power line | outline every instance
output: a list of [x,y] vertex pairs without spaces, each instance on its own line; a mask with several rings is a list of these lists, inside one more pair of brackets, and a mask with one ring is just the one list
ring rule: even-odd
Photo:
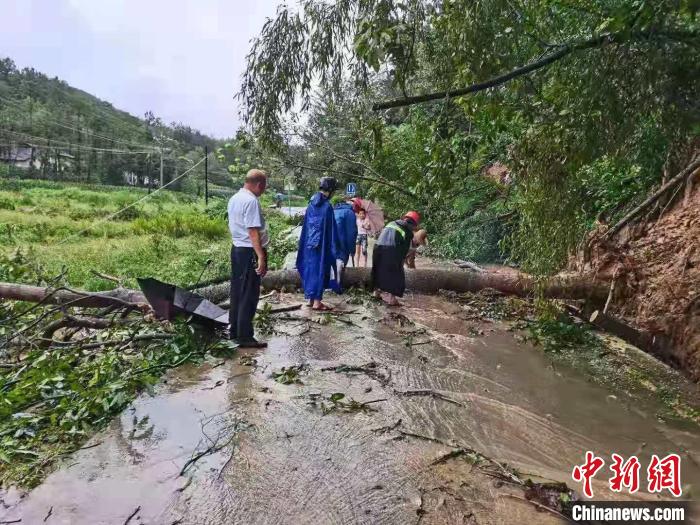
[[[64,121],[59,121],[53,118],[45,118],[46,121],[67,129],[81,133],[85,133],[92,136],[117,143],[139,147],[150,147],[146,145],[137,144],[109,137],[90,131],[86,131],[80,130],[67,123]],[[13,106],[26,111],[26,108],[22,107],[22,105],[15,101],[2,97],[0,99]]]
[[85,229],[80,231],[65,238],[57,244],[62,244],[75,237],[83,234],[90,230],[93,227],[97,225],[108,221],[116,217],[128,209],[149,198],[185,176],[203,162],[211,153],[204,156],[196,163],[183,173],[166,184],[161,186],[152,192],[137,200],[114,213],[104,218],[94,222]]
[[22,132],[0,128],[0,132],[4,132],[20,136],[28,137],[33,140],[48,142],[48,144],[40,144],[39,146],[47,148],[51,147],[53,145],[64,145],[58,147],[66,147],[88,151],[93,151],[115,153],[149,154],[154,154],[156,150],[139,151],[114,149],[110,148],[98,148],[81,144],[51,139],[45,137],[37,136]]
[[[127,146],[143,148],[153,148],[153,146],[142,144],[133,143],[128,141],[125,141],[97,133],[93,131],[85,130],[81,130],[69,124],[65,123],[65,121],[59,121],[53,118],[45,118],[44,120],[50,123],[52,123],[60,127],[74,131],[78,133],[84,133],[91,136],[116,143],[122,144]],[[19,109],[26,110],[22,105],[17,102],[0,96],[0,99]]]
[[[149,155],[153,153],[149,151],[147,152],[121,151],[123,150],[106,150],[95,149],[91,150],[81,150],[81,152],[87,152],[106,153],[118,155],[148,154]],[[13,143],[0,143],[0,146],[9,147],[17,147],[22,144],[18,142]],[[50,147],[43,145],[38,145],[47,149]]]

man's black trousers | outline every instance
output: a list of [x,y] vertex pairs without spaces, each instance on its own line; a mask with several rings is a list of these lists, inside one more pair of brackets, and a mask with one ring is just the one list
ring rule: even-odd
[[242,340],[252,339],[254,335],[253,320],[255,315],[260,293],[260,276],[256,273],[257,259],[253,248],[232,246],[231,253],[230,309],[229,311],[230,333],[231,338]]

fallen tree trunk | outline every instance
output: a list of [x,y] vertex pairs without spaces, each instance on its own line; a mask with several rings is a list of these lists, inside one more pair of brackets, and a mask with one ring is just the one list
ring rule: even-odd
[[[492,288],[508,295],[529,296],[539,291],[548,298],[586,299],[595,303],[603,303],[608,295],[609,283],[576,276],[564,277],[551,277],[539,283],[532,276],[515,272],[507,274],[485,272],[477,273],[456,269],[419,269],[406,271],[407,287],[411,291],[423,293],[436,293],[441,290],[460,292],[472,292]],[[0,283],[0,298],[87,307],[104,307],[114,305],[135,307],[147,301],[140,291],[119,288],[109,292],[93,293],[64,289],[53,290],[35,286],[11,283]],[[263,287],[270,289],[297,289],[302,285],[297,270],[282,270],[268,273],[262,280]],[[343,284],[345,288],[370,286],[372,271],[368,268],[348,268],[343,275]],[[229,297],[229,282],[196,289],[197,293],[217,304]]]
[[[552,298],[587,299],[595,303],[604,302],[607,296],[609,283],[576,276],[566,277],[550,277],[540,284],[531,276],[522,273],[504,274],[487,272],[477,273],[454,269],[419,269],[406,271],[407,288],[412,291],[423,293],[436,293],[440,290],[449,290],[457,292],[475,292],[489,287],[509,295],[525,296],[534,295],[540,288],[544,296]],[[262,280],[263,287],[270,289],[295,288],[302,286],[297,270],[282,270],[268,273]],[[371,281],[371,268],[348,268],[343,274],[343,286],[347,288],[369,286]],[[229,283],[222,283],[197,290],[199,293],[214,302],[220,302],[227,298],[229,293]]]
[[683,355],[673,344],[671,338],[661,332],[656,334],[635,328],[621,319],[598,310],[593,309],[590,305],[586,305],[582,310],[572,305],[566,305],[569,312],[601,330],[612,334],[632,345],[677,369],[688,371],[683,359]]

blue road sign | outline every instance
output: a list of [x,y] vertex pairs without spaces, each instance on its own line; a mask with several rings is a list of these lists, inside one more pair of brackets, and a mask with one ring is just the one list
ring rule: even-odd
[[357,192],[357,184],[352,182],[347,184],[346,189],[346,194],[349,196],[354,197]]

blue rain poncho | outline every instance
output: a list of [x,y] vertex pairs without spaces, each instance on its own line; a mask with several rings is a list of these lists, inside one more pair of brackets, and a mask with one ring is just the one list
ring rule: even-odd
[[341,252],[338,242],[339,238],[332,207],[327,197],[319,191],[311,199],[306,211],[299,244],[296,266],[301,278],[306,300],[321,300],[325,289],[330,287],[337,291],[340,291],[339,285],[335,280],[331,281],[331,270],[336,267],[336,260]]
[[358,230],[356,217],[351,204],[342,202],[335,205],[333,212],[338,231],[340,253],[337,254],[344,265],[347,265],[349,258],[355,251],[356,242]]

